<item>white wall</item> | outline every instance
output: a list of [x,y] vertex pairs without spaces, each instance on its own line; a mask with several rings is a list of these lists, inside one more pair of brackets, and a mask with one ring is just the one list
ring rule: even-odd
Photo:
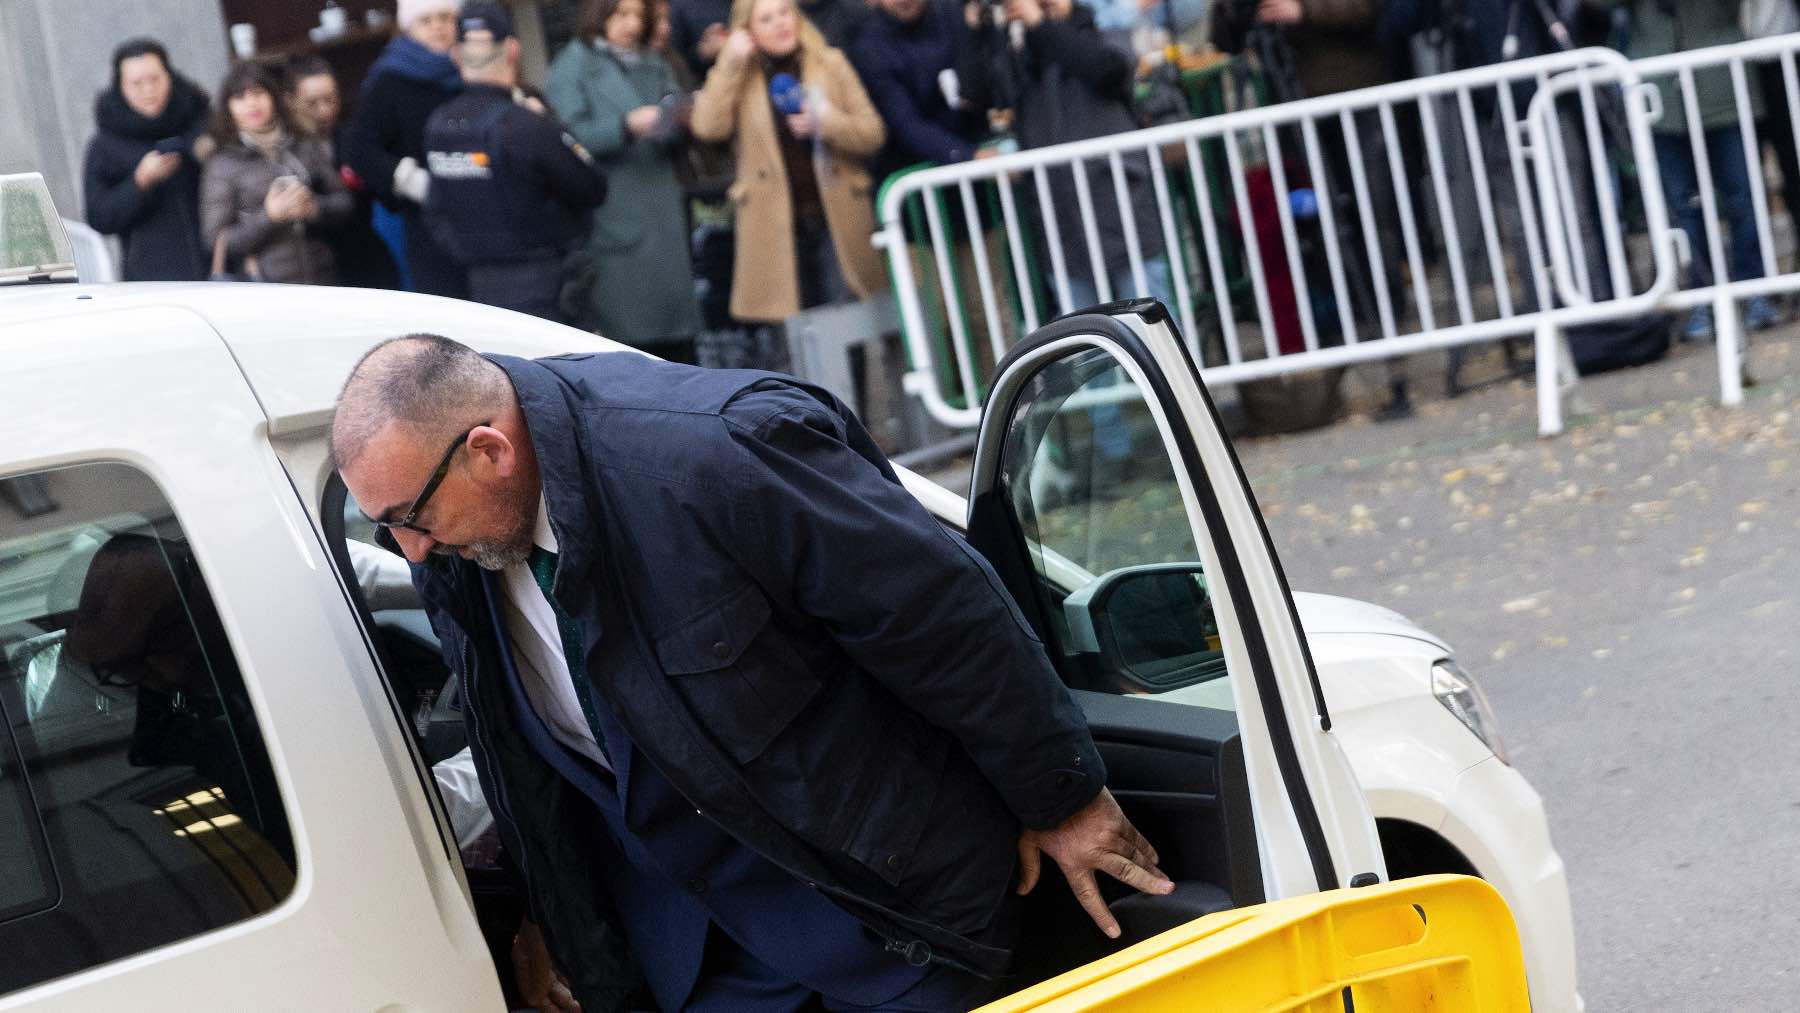
[[168,49],[175,68],[210,93],[224,74],[228,61],[225,26],[216,0],[0,0],[0,172],[42,171],[62,215],[81,219],[80,178],[83,152],[93,131],[93,98],[110,80],[110,52],[122,41],[140,35],[156,38]]

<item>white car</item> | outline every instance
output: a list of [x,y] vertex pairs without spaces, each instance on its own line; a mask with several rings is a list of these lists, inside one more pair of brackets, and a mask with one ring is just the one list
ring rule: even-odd
[[[446,334],[486,350],[528,355],[618,348],[589,334],[474,304],[404,294],[259,285],[0,285],[0,381],[15,425],[0,452],[0,870],[0,1009],[491,1009],[501,1006],[519,900],[477,848],[462,848],[430,770],[462,748],[456,691],[416,608],[366,598],[348,544],[369,537],[326,457],[325,432],[336,391],[355,360],[379,339],[416,330]],[[993,561],[1072,686],[1107,760],[1113,789],[1182,887],[1173,898],[1121,897],[1114,908],[1136,937],[1222,907],[1430,871],[1473,871],[1498,887],[1519,922],[1535,1009],[1578,1010],[1567,888],[1537,794],[1501,757],[1486,707],[1442,643],[1389,611],[1342,599],[1289,594],[1245,483],[1181,345],[1158,311],[1143,309],[1053,323],[1008,356],[983,424],[970,501],[908,472],[900,477],[927,508]],[[1105,945],[1043,889],[1020,954],[1040,974],[1090,958]]]

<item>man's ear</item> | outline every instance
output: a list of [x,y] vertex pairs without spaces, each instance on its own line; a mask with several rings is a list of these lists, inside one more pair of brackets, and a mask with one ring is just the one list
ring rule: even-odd
[[505,40],[504,46],[505,52],[505,58],[508,64],[516,68],[520,66],[522,51],[522,46],[517,37],[510,37]]
[[449,55],[452,61],[459,71],[461,70],[463,65],[462,44],[458,43],[452,45],[449,51]]
[[510,477],[517,465],[518,459],[517,449],[503,431],[492,426],[480,426],[473,430],[468,441],[468,452],[477,478],[489,475],[502,478]]

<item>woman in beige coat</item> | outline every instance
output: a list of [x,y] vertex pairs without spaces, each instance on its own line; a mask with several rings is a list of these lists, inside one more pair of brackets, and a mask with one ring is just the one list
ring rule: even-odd
[[[790,0],[735,0],[732,12],[733,31],[695,101],[690,132],[699,139],[734,142],[737,176],[728,193],[736,208],[736,253],[730,309],[733,317],[744,322],[778,322],[806,307],[868,295],[885,287],[885,273],[871,241],[874,225],[869,176],[861,163],[884,143],[885,129],[849,62],[839,50],[830,47]],[[791,97],[801,112],[778,112],[769,84],[784,74],[798,82],[804,94]]]

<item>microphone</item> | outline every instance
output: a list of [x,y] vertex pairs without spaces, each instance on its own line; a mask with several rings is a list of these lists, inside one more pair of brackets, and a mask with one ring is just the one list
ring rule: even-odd
[[803,111],[806,97],[805,89],[793,75],[786,73],[777,73],[769,80],[769,90],[773,104],[780,112],[790,115],[797,114]]

